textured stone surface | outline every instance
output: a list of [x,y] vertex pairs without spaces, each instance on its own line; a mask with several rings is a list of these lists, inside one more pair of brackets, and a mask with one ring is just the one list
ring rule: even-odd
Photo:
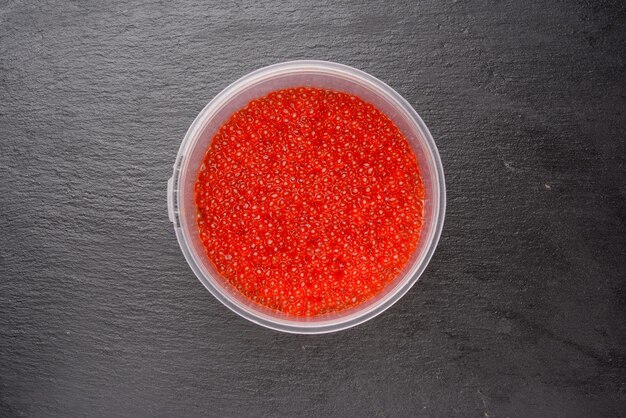
[[[0,5],[0,379],[0,416],[279,416],[617,416],[626,410],[625,194],[626,122],[626,9],[622,2],[423,1],[417,2],[304,1],[286,2],[49,2],[2,1]],[[446,224],[439,249],[422,279],[400,302],[379,317],[356,328],[333,335],[295,336],[272,332],[240,319],[207,293],[184,262],[167,217],[165,190],[179,142],[198,111],[229,82],[260,66],[300,58],[326,59],[352,65],[387,81],[410,101],[428,124],[438,144],[446,170],[449,201]]]

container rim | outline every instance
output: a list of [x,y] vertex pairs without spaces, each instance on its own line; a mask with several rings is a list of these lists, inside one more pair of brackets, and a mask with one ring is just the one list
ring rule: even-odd
[[[177,155],[172,177],[168,181],[167,198],[169,219],[173,222],[178,243],[184,256],[194,273],[211,294],[230,309],[242,317],[256,324],[278,331],[299,334],[319,334],[339,331],[355,326],[371,319],[383,312],[395,303],[415,284],[426,268],[433,255],[442,232],[445,215],[446,199],[445,181],[442,163],[435,143],[429,130],[419,115],[403,97],[384,82],[360,70],[345,65],[327,61],[315,60],[298,60],[279,63],[258,69],[236,80],[214,97],[203,109],[190,126],[182,142]],[[373,304],[344,317],[309,322],[272,317],[249,309],[224,292],[202,268],[189,244],[190,238],[181,224],[179,209],[181,205],[180,181],[187,167],[189,152],[195,145],[207,122],[236,94],[246,88],[266,79],[289,74],[310,72],[343,78],[357,83],[383,96],[402,111],[409,120],[416,125],[426,146],[433,168],[433,184],[438,196],[433,196],[434,225],[430,229],[419,258],[395,289]]]

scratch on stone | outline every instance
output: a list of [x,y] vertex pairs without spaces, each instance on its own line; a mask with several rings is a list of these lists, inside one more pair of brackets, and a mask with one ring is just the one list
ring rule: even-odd
[[481,399],[484,409],[483,414],[485,418],[488,418],[492,416],[487,405],[485,397],[480,390],[476,390],[479,395]]
[[506,169],[515,174],[518,170],[514,167],[512,163],[508,161],[504,158],[502,150],[500,146],[496,144],[497,153],[500,158],[502,161]]
[[506,168],[510,171],[514,173],[518,171],[513,167],[511,163],[506,161],[507,160],[502,159],[503,162]]

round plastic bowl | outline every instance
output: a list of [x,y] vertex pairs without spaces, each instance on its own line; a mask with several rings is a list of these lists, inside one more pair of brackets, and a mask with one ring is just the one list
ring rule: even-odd
[[[307,334],[334,332],[354,326],[375,317],[396,302],[413,286],[425,269],[434,252],[442,230],[445,211],[445,187],[443,170],[439,155],[431,134],[419,116],[406,100],[391,88],[371,75],[347,66],[323,61],[293,61],[274,65],[257,70],[241,78],[219,93],[199,114],[188,130],[177,155],[172,178],[168,181],[168,207],[170,220],[174,223],[177,239],[185,258],[200,281],[219,301],[241,316],[257,324],[280,331]],[[297,86],[324,88],[353,94],[374,105],[392,119],[409,141],[416,155],[422,176],[426,193],[423,224],[418,247],[400,275],[374,298],[348,310],[312,317],[295,317],[271,310],[251,301],[241,294],[218,274],[206,254],[197,230],[194,185],[199,168],[214,134],[232,114],[253,99],[264,96],[272,91]]]

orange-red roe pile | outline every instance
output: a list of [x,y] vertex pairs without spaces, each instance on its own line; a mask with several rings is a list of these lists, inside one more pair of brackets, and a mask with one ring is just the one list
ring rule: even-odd
[[264,306],[296,316],[311,316],[343,310],[357,305],[373,297],[398,276],[417,246],[422,223],[424,191],[416,159],[406,139],[393,122],[375,107],[352,95],[333,91],[302,87],[278,91],[251,102],[232,116],[215,135],[199,171],[195,188],[199,232],[209,258],[221,275],[233,286],[250,299]]

